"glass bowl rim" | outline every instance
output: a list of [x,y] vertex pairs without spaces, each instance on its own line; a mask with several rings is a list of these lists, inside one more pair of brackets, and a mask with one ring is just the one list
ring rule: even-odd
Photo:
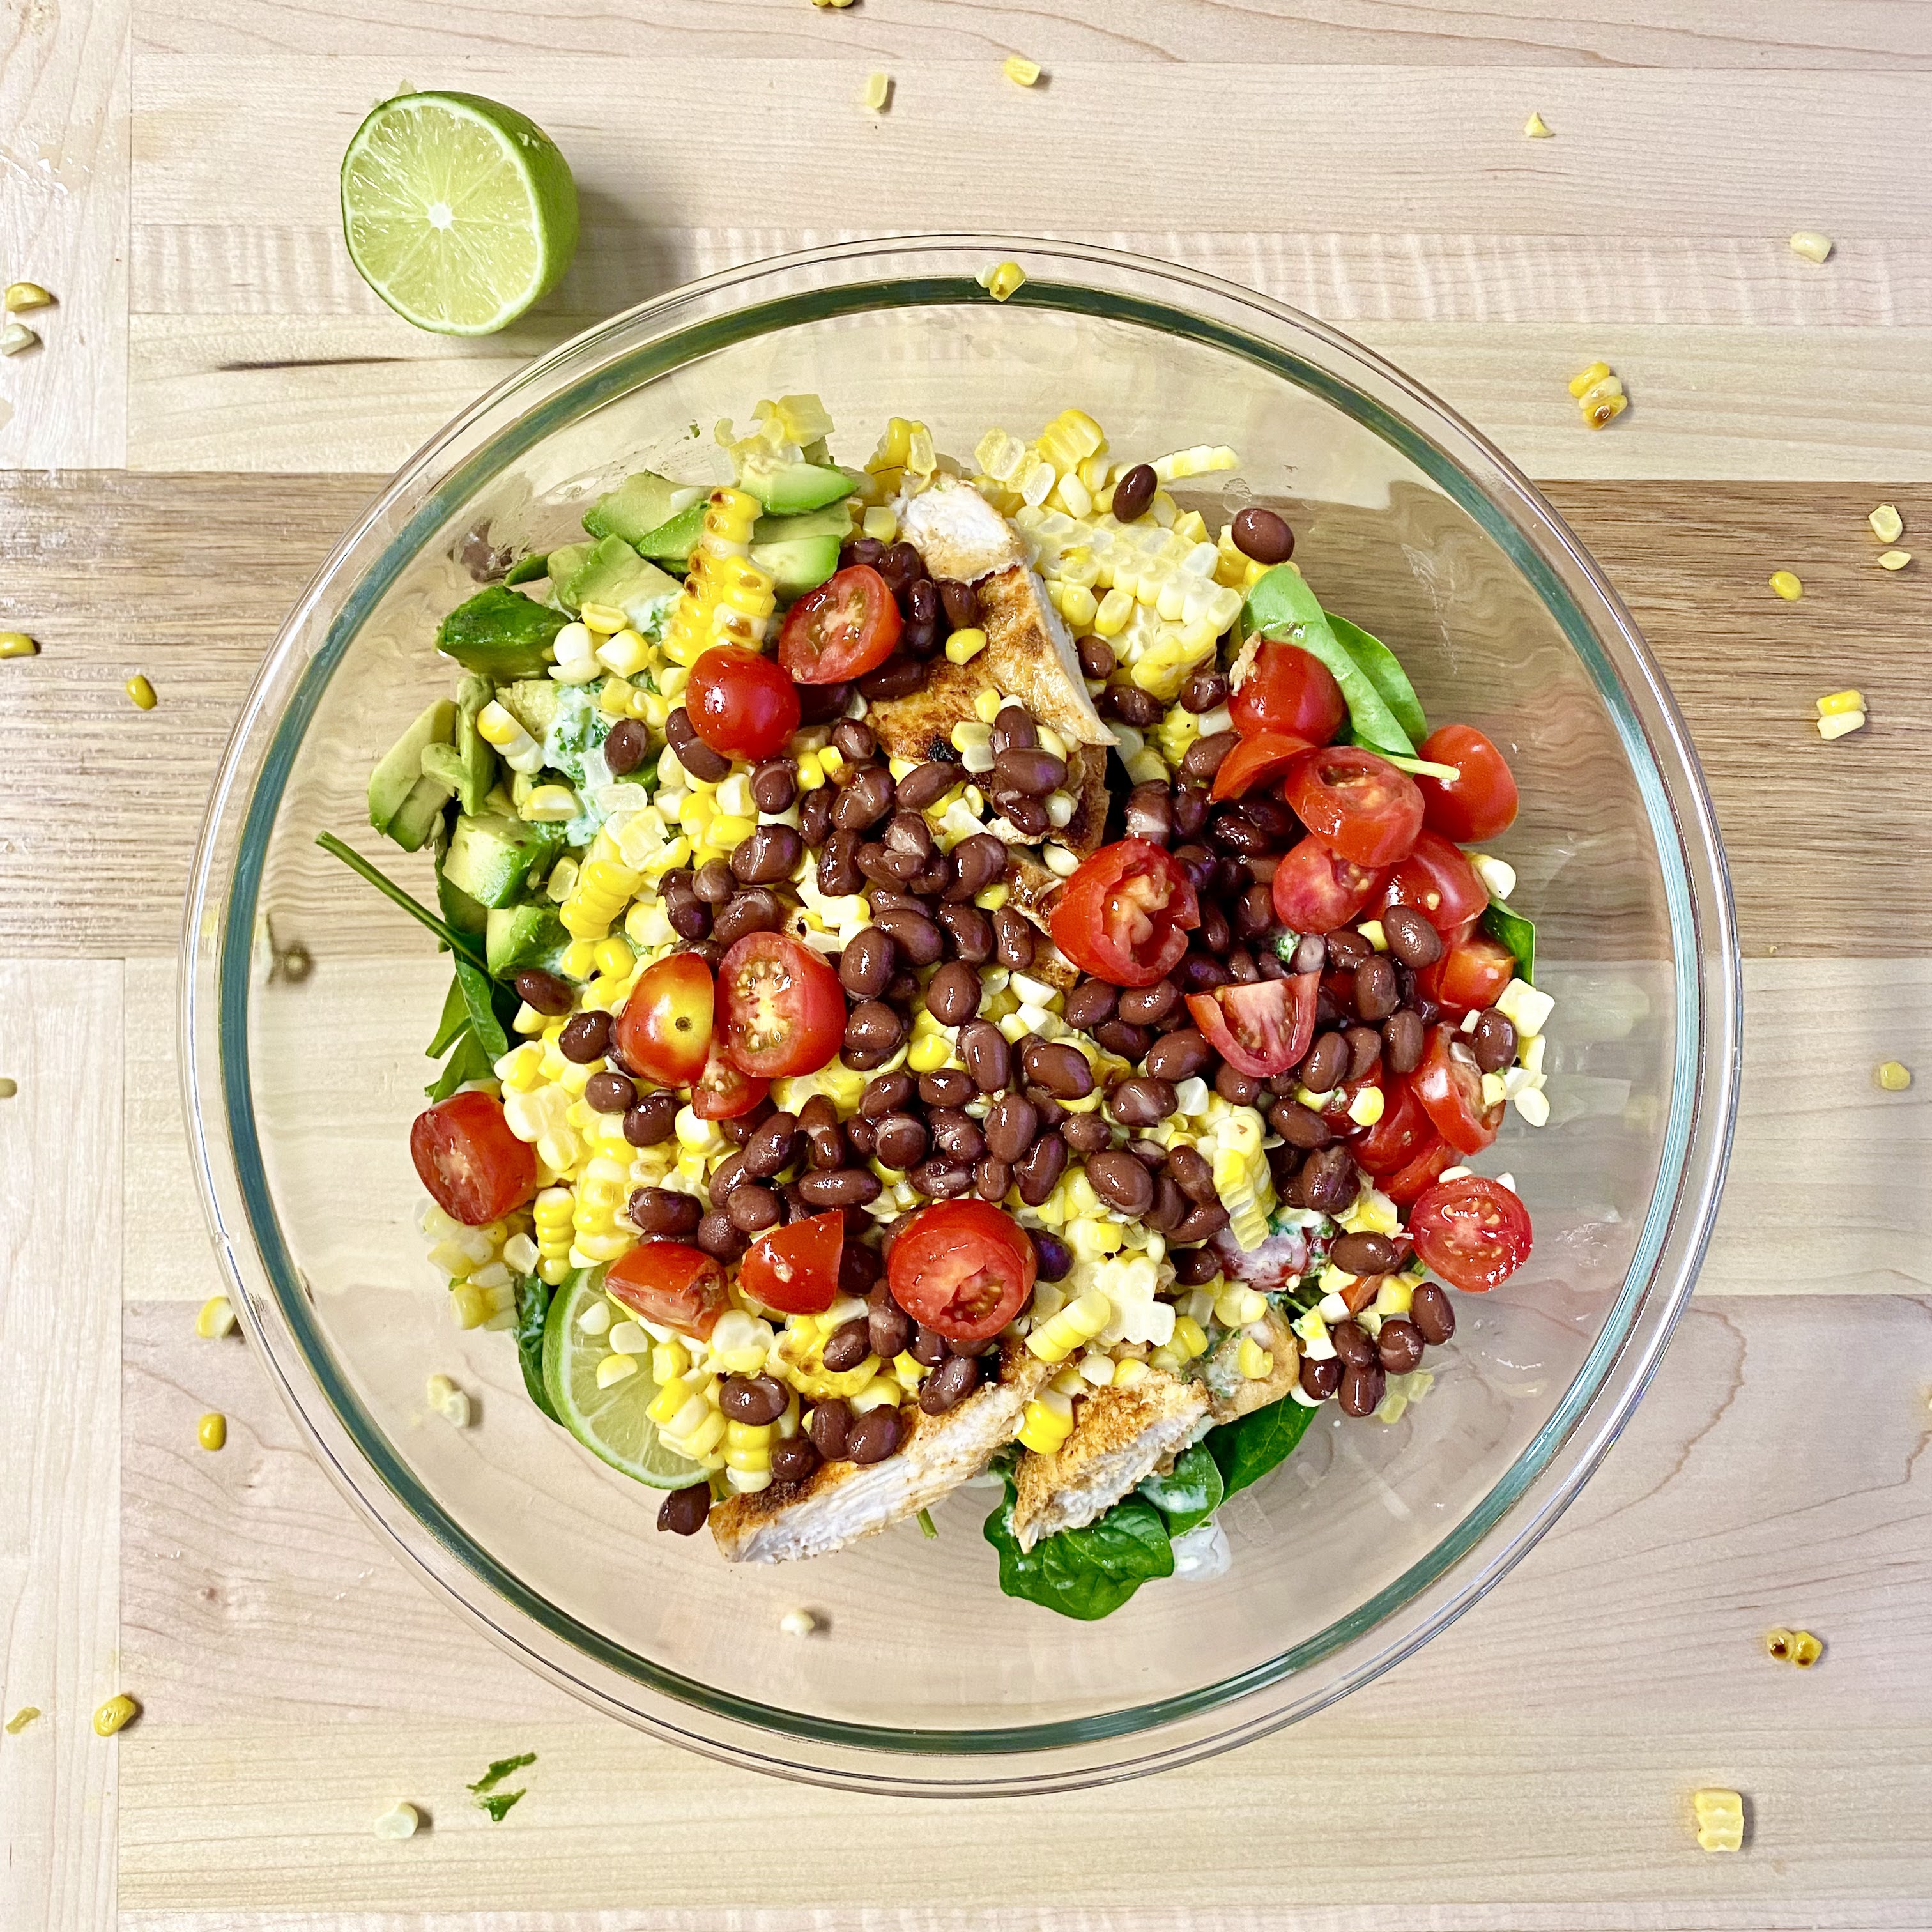
[[[212,791],[186,904],[180,980],[182,1094],[206,1215],[248,1331],[326,1467],[362,1511],[472,1622],[544,1675],[613,1714],[701,1751],[763,1769],[843,1785],[929,1793],[1058,1789],[1187,1762],[1310,1714],[1394,1664],[1467,1608],[1528,1551],[1586,1481],[1640,1399],[1695,1279],[1720,1189],[1737,1101],[1739,969],[1729,884],[1711,806],[1682,721],[1634,623],[1588,555],[1528,480],[1473,428],[1371,351],[1286,305],[1196,271],[1087,244],[1016,237],[921,236],[862,238],[753,262],[668,291],[563,343],[479,398],[404,464],[341,539],[289,614],[249,693]],[[248,1060],[248,974],[262,868],[283,792],[316,704],[370,611],[434,532],[484,482],[554,429],[670,368],[778,328],[890,308],[987,301],[976,266],[1014,256],[1073,272],[1079,281],[1030,274],[1012,303],[1132,324],[1235,354],[1340,410],[1418,466],[1502,548],[1564,633],[1612,718],[1642,800],[1662,872],[1677,982],[1672,1098],[1658,1179],[1623,1285],[1582,1364],[1549,1418],[1484,1498],[1398,1576],[1313,1636],[1230,1678],[1150,1703],[1042,1724],[950,1731],[845,1723],[722,1693],[640,1657],[547,1602],[444,1514],[336,1370],[277,1221],[256,1130]],[[1360,1658],[1310,1698],[1280,1701],[1138,1756],[1114,1756],[1107,1748],[1233,1710],[1352,1646]],[[278,713],[268,709],[310,622],[386,513],[415,501],[414,511],[354,580]],[[1528,1520],[1488,1563],[1473,1559],[1504,1516],[1534,1504]],[[1378,1648],[1373,1634],[1434,1588],[1423,1616]],[[490,438],[439,476],[446,452],[508,411]],[[1016,1754],[1070,1752],[1079,1762],[1022,1768]],[[692,1731],[678,1706],[730,1726],[724,1738]],[[1590,1416],[1584,1451],[1562,1471],[1555,1459]],[[1602,646],[1606,630],[1624,652],[1634,691]],[[220,1132],[211,1137],[203,1090],[219,1093]],[[1166,299],[1183,291],[1220,312],[1210,316]],[[359,1458],[387,1495],[372,1494],[350,1464]],[[1348,374],[1295,352],[1300,338]],[[592,1682],[578,1660],[616,1680]]]

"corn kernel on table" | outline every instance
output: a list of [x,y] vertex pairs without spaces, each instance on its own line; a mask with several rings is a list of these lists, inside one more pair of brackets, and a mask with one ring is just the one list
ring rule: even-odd
[[[1240,1928],[1922,1926],[1932,1912],[1932,1478],[1924,1465],[1932,1378],[1932,870],[1924,862],[1932,735],[1931,25],[1915,7],[1375,4],[870,0],[622,0],[592,16],[561,0],[478,13],[443,0],[370,0],[368,6],[22,0],[0,28],[0,269],[51,290],[37,346],[0,362],[0,625],[40,644],[0,669],[0,1718],[42,1714],[0,1733],[0,1927],[22,1932],[622,1932]],[[595,1718],[500,1654],[403,1575],[320,1473],[246,1348],[196,1340],[194,1311],[219,1283],[194,1197],[174,1067],[173,950],[190,846],[222,740],[280,613],[380,478],[472,395],[587,322],[688,276],[850,230],[972,226],[1067,232],[1187,261],[1306,308],[1382,350],[1476,422],[1540,480],[1630,601],[1688,715],[1730,844],[1746,962],[1746,1076],[1733,1176],[1701,1286],[1647,1401],[1582,1499],[1499,1591],[1389,1676],[1292,1731],[1153,1782],[1024,1803],[865,1801],[724,1770]],[[415,334],[355,278],[337,227],[337,160],[369,104],[408,83],[464,87],[516,104],[560,140],[584,191],[584,244],[562,289],[508,335],[470,343]],[[462,1790],[508,1739],[539,1754],[524,1803],[495,1827]],[[1594,434],[1565,386],[1601,358],[1632,405]],[[1867,694],[1867,728],[1825,742],[1814,700],[1847,686]],[[1886,572],[1867,513],[1894,502],[1920,560]],[[1823,1639],[1808,1671],[1766,1655],[1774,1625]],[[408,1844],[372,1828],[400,1796],[431,1820]],[[1699,1818],[1718,1839],[1742,1794],[1742,1851],[1700,1850]],[[142,1708],[110,1738],[90,1718],[117,1691]],[[224,1450],[196,1446],[206,1412],[227,1418]],[[1886,1092],[1874,1070],[1895,1060],[1918,1078]]]

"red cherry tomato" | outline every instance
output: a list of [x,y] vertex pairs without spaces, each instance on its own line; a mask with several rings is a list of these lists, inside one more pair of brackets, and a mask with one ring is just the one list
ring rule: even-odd
[[692,1246],[670,1240],[646,1238],[610,1264],[604,1281],[607,1292],[625,1305],[652,1322],[708,1339],[728,1300],[724,1274],[717,1260]]
[[818,1314],[830,1307],[838,1295],[840,1263],[844,1237],[844,1216],[835,1209],[770,1232],[755,1241],[740,1264],[739,1282],[744,1292],[767,1306],[786,1314]]
[[1290,770],[1286,790],[1288,801],[1310,832],[1340,856],[1364,867],[1388,866],[1408,856],[1423,825],[1423,800],[1414,781],[1377,754],[1357,746],[1330,746],[1304,754]]
[[1532,1241],[1532,1221],[1521,1200],[1513,1191],[1486,1178],[1469,1176],[1432,1186],[1415,1202],[1409,1217],[1408,1232],[1420,1258],[1453,1286],[1469,1292],[1487,1292],[1508,1277],[1529,1256]]
[[1263,639],[1250,671],[1228,701],[1235,728],[1245,736],[1273,730],[1300,736],[1312,745],[1327,744],[1340,728],[1348,714],[1340,688],[1326,666],[1306,651],[1286,640]]
[[484,1226],[528,1201],[536,1191],[536,1162],[533,1150],[511,1132],[500,1100],[478,1090],[456,1094],[424,1111],[412,1124],[410,1142],[412,1160],[424,1187],[443,1211],[466,1226]]
[[1404,1168],[1437,1138],[1435,1129],[1414,1094],[1408,1076],[1390,1075],[1384,1083],[1384,1108],[1382,1118],[1362,1135],[1352,1150],[1358,1165],[1371,1175],[1391,1174]]
[[1360,1140],[1369,1131],[1355,1120],[1350,1111],[1360,1093],[1371,1088],[1381,1090],[1384,1082],[1378,1066],[1359,1079],[1340,1082],[1332,1091],[1326,1106],[1320,1111],[1330,1132],[1346,1139]]
[[768,1079],[748,1076],[725,1058],[715,1033],[705,1064],[692,1096],[692,1110],[698,1118],[710,1120],[734,1118],[749,1111],[766,1097],[770,1084]]
[[1062,952],[1088,974],[1126,988],[1152,985],[1178,963],[1186,950],[1186,932],[1200,922],[1197,898],[1183,868],[1166,850],[1148,841],[1129,838],[1104,847],[1084,861],[1067,880],[1050,914],[1051,934]]
[[1384,908],[1400,903],[1423,912],[1440,932],[1448,935],[1480,916],[1489,903],[1487,891],[1469,860],[1454,844],[1436,832],[1425,829],[1419,834],[1413,850],[1390,872],[1382,903]]
[[776,662],[744,649],[720,646],[703,652],[691,670],[685,697],[686,713],[700,741],[718,753],[758,761],[778,752],[800,726],[800,705],[795,683]]
[[1472,933],[1452,940],[1441,958],[1417,974],[1418,990],[1449,1012],[1460,1013],[1490,1007],[1515,975],[1516,962],[1508,947],[1486,934]]
[[952,1340],[969,1342],[991,1338],[1019,1312],[1033,1290],[1037,1261],[1030,1239],[1008,1214],[988,1202],[968,1198],[940,1202],[914,1211],[894,1240],[887,1259],[891,1297],[908,1314]]
[[1253,1078],[1263,1078],[1287,1071],[1305,1056],[1312,1038],[1319,976],[1312,973],[1278,980],[1226,985],[1208,992],[1189,994],[1186,1001],[1190,1015],[1209,1042],[1231,1066]]
[[1459,1163],[1460,1156],[1448,1142],[1435,1136],[1432,1128],[1430,1138],[1404,1166],[1382,1180],[1381,1190],[1400,1205],[1410,1205],[1436,1182],[1444,1169]]
[[724,1053],[742,1072],[766,1078],[812,1072],[826,1064],[838,1050],[845,1029],[845,1000],[838,976],[821,956],[786,935],[758,932],[740,938],[728,951],[718,970],[719,1024]]
[[662,1085],[688,1087],[700,1077],[708,1056],[713,1031],[715,989],[712,974],[703,959],[692,952],[673,954],[645,969],[616,1018],[616,1039],[618,1054],[632,1070]]
[[1452,1146],[1465,1156],[1480,1152],[1493,1142],[1502,1124],[1504,1108],[1501,1101],[1490,1107],[1482,1100],[1483,1076],[1465,1039],[1454,1025],[1442,1022],[1434,1028],[1426,1056],[1412,1077],[1414,1095],[1436,1131]]
[[1466,843],[1490,838],[1507,830],[1516,817],[1519,801],[1516,784],[1503,755],[1484,734],[1472,727],[1460,724],[1442,726],[1425,740],[1418,754],[1425,760],[1456,767],[1460,776],[1453,781],[1421,776],[1416,782],[1424,798],[1426,823],[1449,839]]
[[1320,840],[1312,836],[1303,838],[1280,861],[1274,874],[1272,890],[1274,911],[1282,923],[1298,933],[1327,933],[1349,923],[1366,908],[1381,884],[1382,874],[1335,856]]
[[1225,757],[1216,772],[1210,795],[1216,800],[1239,798],[1258,785],[1271,783],[1285,772],[1297,755],[1313,748],[1314,741],[1305,736],[1282,731],[1264,730],[1243,739]]
[[856,677],[884,662],[897,646],[902,632],[902,616],[892,592],[879,572],[868,566],[854,565],[844,568],[793,604],[782,629],[778,649],[778,663],[790,676],[801,684],[832,683]]

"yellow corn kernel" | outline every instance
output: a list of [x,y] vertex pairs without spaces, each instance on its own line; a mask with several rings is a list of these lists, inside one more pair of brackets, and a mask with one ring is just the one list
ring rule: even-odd
[[1525,124],[1523,132],[1526,138],[1538,139],[1552,137],[1553,132],[1545,122],[1539,112],[1533,112]]
[[905,1065],[915,1073],[934,1072],[945,1066],[951,1054],[951,1044],[943,1034],[932,1034],[913,1042],[908,1052]]
[[145,675],[137,674],[128,680],[124,688],[129,700],[136,708],[145,711],[154,710],[158,702],[157,695],[151,682]]
[[[892,85],[890,76],[883,70],[874,70],[868,74],[860,98],[860,104],[867,110],[876,112],[884,110],[889,101]],[[825,4],[850,5],[851,0],[825,0]]]
[[1042,1454],[1052,1454],[1063,1445],[1071,1432],[1072,1424],[1070,1417],[1064,1421],[1036,1399],[1027,1405],[1023,1424],[1017,1439],[1027,1448]]
[[598,1388],[601,1390],[609,1388],[636,1374],[638,1368],[638,1359],[632,1354],[614,1352],[604,1358],[598,1364],[596,1378]]
[[1700,1848],[1707,1851],[1735,1851],[1742,1849],[1744,1819],[1742,1795],[1730,1790],[1704,1789],[1692,1793],[1697,1842]]
[[1877,560],[1880,567],[1888,572],[1896,572],[1903,568],[1912,562],[1912,553],[1902,549],[1891,549],[1882,553]]
[[682,1343],[674,1340],[656,1344],[652,1348],[651,1359],[652,1378],[662,1387],[686,1375],[692,1365],[692,1357]]
[[1790,235],[1789,244],[1793,251],[1814,263],[1822,264],[1828,260],[1833,250],[1834,244],[1831,238],[1817,231],[1798,231]]
[[1580,398],[1591,388],[1610,376],[1612,373],[1608,364],[1600,360],[1594,362],[1570,381],[1568,386],[1572,398]]
[[55,298],[44,286],[26,281],[20,281],[8,285],[4,293],[4,309],[9,314],[24,312],[51,305]]
[[105,1701],[94,1713],[92,1721],[96,1734],[104,1738],[115,1735],[140,1714],[140,1707],[135,1699],[121,1693]]
[[1847,688],[1821,697],[1816,702],[1820,715],[1827,716],[1864,710],[1867,706],[1863,694],[1856,689]]
[[1864,727],[1868,715],[1862,710],[1827,716],[1821,716],[1816,722],[1820,736],[1829,742]]
[[39,647],[36,640],[28,634],[16,631],[0,632],[0,659],[28,657],[38,654]]
[[1244,1328],[1262,1319],[1267,1311],[1266,1298],[1243,1284],[1232,1284],[1223,1289],[1214,1302],[1214,1318],[1222,1326],[1232,1329]]
[[1113,1307],[1108,1296],[1095,1289],[1089,1289],[1031,1333],[1028,1338],[1028,1349],[1042,1360],[1055,1364],[1063,1360],[1076,1349],[1100,1334],[1112,1318]]
[[1793,572],[1781,569],[1772,574],[1768,580],[1770,587],[1781,600],[1795,602],[1802,598],[1804,591],[1802,582]]
[[949,662],[963,665],[983,650],[987,644],[986,632],[980,627],[967,627],[955,632],[948,638],[944,646],[944,653]]
[[1006,260],[982,272],[977,280],[996,302],[1004,302],[1016,292],[1026,280],[1024,272],[1016,262]]
[[1200,1324],[1191,1316],[1180,1316],[1175,1320],[1171,1347],[1183,1360],[1193,1359],[1208,1352],[1208,1337]]
[[1358,1125],[1366,1127],[1375,1126],[1382,1118],[1385,1105],[1384,1097],[1380,1088],[1370,1086],[1364,1088],[1354,1096],[1348,1108],[1348,1117]]
[[1237,1364],[1239,1373],[1245,1380],[1264,1381],[1273,1373],[1274,1358],[1272,1352],[1262,1347],[1250,1337],[1244,1336],[1238,1350]]
[[226,1295],[218,1294],[210,1298],[198,1312],[195,1323],[195,1333],[202,1339],[220,1339],[231,1333],[237,1324],[234,1310]]
[[1808,1630],[1799,1630],[1791,1633],[1790,1660],[1795,1666],[1802,1669],[1810,1668],[1822,1656],[1823,1646],[1820,1640]]
[[634,969],[637,962],[635,953],[623,938],[613,935],[596,944],[595,960],[598,971],[614,979],[621,979]]
[[1038,64],[1017,55],[1008,56],[1003,63],[1003,72],[1008,79],[1022,87],[1030,88],[1035,85],[1041,76],[1042,70]]
[[211,1412],[201,1415],[197,1425],[197,1441],[205,1451],[218,1452],[224,1448],[226,1438],[226,1418],[221,1412]]
[[1881,1064],[1874,1071],[1875,1082],[1880,1089],[1889,1092],[1904,1092],[1912,1086],[1913,1076],[1910,1070],[1902,1063],[1893,1059]]
[[1764,1644],[1767,1654],[1774,1660],[1786,1661],[1790,1659],[1794,1633],[1780,1626],[1768,1630],[1765,1634]]
[[628,620],[622,609],[594,602],[584,602],[578,612],[579,619],[587,629],[610,637],[621,632],[628,626]]
[[1902,534],[1904,527],[1900,514],[1894,505],[1886,503],[1875,507],[1868,517],[1868,524],[1880,541],[1888,544],[1895,543]]
[[896,514],[888,506],[876,506],[866,509],[862,520],[863,535],[880,543],[890,544],[896,540],[898,532],[898,524]]

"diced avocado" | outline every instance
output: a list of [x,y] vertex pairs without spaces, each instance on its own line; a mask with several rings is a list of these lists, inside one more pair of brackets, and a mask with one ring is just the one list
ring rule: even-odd
[[468,669],[500,680],[542,675],[550,658],[552,642],[567,620],[560,613],[500,584],[485,589],[448,614],[438,632],[437,647]]
[[742,486],[756,497],[773,514],[788,515],[818,509],[839,501],[853,492],[853,481],[843,470],[826,465],[799,463],[777,465],[769,469],[747,466]]
[[591,554],[595,545],[588,542],[562,545],[550,552],[545,563],[553,599],[574,615],[577,608],[565,594],[565,587]]
[[466,934],[481,934],[485,933],[489,910],[452,882],[440,868],[436,874],[436,889],[439,906],[446,922],[454,928]]
[[376,830],[386,832],[424,778],[423,753],[430,746],[448,743],[455,728],[456,706],[445,698],[430,704],[409,727],[376,766],[368,783],[368,803],[370,824]]
[[702,498],[672,515],[662,524],[638,538],[634,547],[644,556],[683,568],[702,532],[705,501]]
[[571,938],[554,910],[548,907],[526,903],[488,910],[485,945],[488,970],[498,978],[529,967],[553,968]]
[[826,535],[836,535],[842,542],[850,536],[852,526],[851,505],[848,500],[794,516],[764,515],[757,520],[752,538],[754,544],[771,544]]
[[532,824],[516,818],[491,815],[458,818],[442,868],[450,883],[486,907],[501,907],[515,898],[532,872],[544,871],[562,847],[562,832],[555,826]]
[[583,564],[574,572],[562,593],[575,608],[592,602],[621,609],[640,628],[650,625],[654,608],[679,596],[682,586],[653,563],[645,560],[623,539],[615,536],[602,538]]
[[482,736],[477,722],[482,710],[492,700],[494,688],[490,680],[472,673],[466,676],[459,687],[454,746],[462,769],[456,787],[462,811],[474,816],[484,810],[484,801],[494,782],[496,761],[493,749]]
[[520,680],[499,690],[496,698],[534,739],[541,743],[547,736],[556,712],[560,687],[548,678]]
[[512,565],[502,580],[506,586],[514,586],[546,577],[548,573],[548,560],[547,554],[538,552],[526,555]]
[[416,851],[430,839],[452,795],[450,788],[436,778],[427,775],[419,778],[404,803],[389,820],[385,835],[406,850]]
[[829,534],[762,544],[754,543],[750,548],[751,562],[772,573],[776,596],[782,601],[792,601],[826,580],[837,570],[842,538]]
[[673,514],[672,497],[680,487],[656,472],[644,471],[630,475],[616,490],[599,498],[583,518],[584,527],[594,538],[616,537],[634,546],[640,537],[658,527]]

